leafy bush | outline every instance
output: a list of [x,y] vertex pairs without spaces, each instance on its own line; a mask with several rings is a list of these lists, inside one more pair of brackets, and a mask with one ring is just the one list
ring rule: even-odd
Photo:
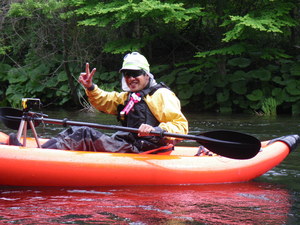
[[1,30],[0,37],[0,92],[2,105],[16,105],[22,97],[39,97],[47,105],[52,104],[58,106],[74,106],[81,107],[79,99],[85,92],[76,81],[86,61],[98,69],[94,80],[99,86],[108,90],[120,90],[120,76],[117,72],[121,63],[123,54],[129,51],[139,51],[147,57],[151,65],[151,70],[157,78],[170,86],[178,96],[186,109],[227,113],[234,112],[255,112],[274,113],[274,107],[278,112],[300,114],[299,87],[299,73],[300,69],[298,51],[299,41],[299,5],[294,0],[280,1],[196,1],[183,0],[177,1],[142,0],[130,1],[125,0],[107,1],[95,1],[85,0],[59,1],[26,0],[3,4],[3,19],[0,25]]

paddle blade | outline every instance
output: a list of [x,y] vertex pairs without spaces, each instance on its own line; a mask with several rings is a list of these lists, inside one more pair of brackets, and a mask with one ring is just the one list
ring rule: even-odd
[[[6,107],[1,107],[0,110],[0,119],[4,124],[6,127],[11,129],[18,130],[19,128],[20,123],[23,115],[23,111],[18,109]],[[41,123],[38,121],[34,121],[34,126],[37,126]],[[28,122],[27,127],[27,129],[31,129],[31,128]],[[10,118],[13,117],[19,117],[20,119],[14,118]]]
[[247,134],[244,134],[239,132],[223,130],[218,130],[216,131],[212,131],[200,134],[203,136],[214,139],[217,139],[217,141],[197,140],[197,142],[201,144],[211,151],[222,156],[235,159],[248,159],[254,157],[260,150],[261,146],[261,142],[256,138]]
[[4,108],[0,108],[0,119],[4,124],[7,127],[11,129],[18,130],[20,123],[21,120],[14,119],[6,117],[9,116],[22,117],[23,113],[22,111],[17,109],[12,108],[8,108],[2,107]]

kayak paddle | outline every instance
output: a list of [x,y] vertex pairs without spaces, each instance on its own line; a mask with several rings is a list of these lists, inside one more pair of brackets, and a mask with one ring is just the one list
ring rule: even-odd
[[[172,137],[182,139],[194,140],[201,144],[209,150],[219,155],[235,159],[248,159],[254,157],[259,151],[261,147],[261,142],[256,138],[247,134],[242,133],[234,131],[222,130],[212,131],[203,133],[200,135],[188,135],[165,132],[152,131],[151,134],[161,136],[168,137]],[[0,108],[0,118],[7,127],[13,129],[17,130],[19,126],[20,122],[22,118],[26,117],[25,119],[33,121],[35,126],[42,122],[53,124],[77,126],[87,126],[93,128],[112,130],[136,133],[138,133],[138,129],[134,128],[112,125],[105,125],[94,123],[71,121],[66,119],[62,120],[45,118],[41,118],[41,116],[46,116],[48,115],[33,113],[35,112],[27,112],[27,116],[24,116],[22,110],[11,108]]]
[[[7,127],[11,129],[18,130],[20,123],[20,119],[22,119],[24,112],[21,110],[13,108],[5,107],[0,107],[0,119],[4,124]],[[37,113],[25,112],[29,115],[42,117],[41,116],[47,117],[47,115],[39,113]],[[38,121],[34,121],[34,125],[35,127],[39,125],[41,123]],[[10,116],[16,117],[20,117],[19,119],[11,118],[8,117]],[[30,125],[28,123],[27,125],[27,129],[31,129]]]

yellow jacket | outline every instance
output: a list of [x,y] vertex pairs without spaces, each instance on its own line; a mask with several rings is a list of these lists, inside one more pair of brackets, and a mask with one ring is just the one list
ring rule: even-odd
[[[188,122],[187,120],[181,111],[181,106],[179,100],[174,93],[166,88],[160,88],[152,95],[147,95],[144,99],[152,113],[160,123],[159,127],[168,132],[172,133],[187,134],[188,132]],[[96,84],[94,90],[90,91],[86,90],[87,95],[90,103],[98,110],[110,114],[117,115],[117,106],[120,104],[124,104],[128,97],[129,92],[109,92],[101,90]]]

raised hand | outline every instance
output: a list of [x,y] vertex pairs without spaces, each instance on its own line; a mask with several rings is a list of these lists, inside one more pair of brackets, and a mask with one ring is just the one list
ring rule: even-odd
[[94,68],[90,73],[89,63],[86,63],[86,67],[85,72],[82,72],[79,77],[79,82],[86,88],[90,88],[93,84],[93,77],[96,71],[96,68]]

